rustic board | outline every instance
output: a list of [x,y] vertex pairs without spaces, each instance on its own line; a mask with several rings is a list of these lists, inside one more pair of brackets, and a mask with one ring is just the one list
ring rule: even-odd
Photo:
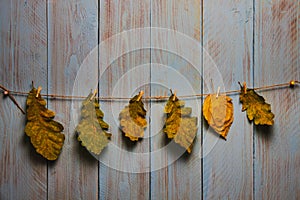
[[[79,81],[80,85],[76,85],[79,74],[77,74],[81,69],[84,60],[97,45],[98,37],[98,2],[91,0],[81,0],[79,1],[50,1],[48,5],[48,64],[49,68],[48,75],[48,83],[49,93],[69,95],[76,94],[87,96],[91,90],[96,88],[91,86],[97,79],[97,63],[90,63],[95,69],[88,74],[84,74],[86,79],[92,80],[87,85],[84,79]],[[73,112],[72,100],[65,100],[49,99],[49,108],[53,110],[57,111],[56,120],[61,122],[64,126],[65,141],[62,153],[56,162],[49,162],[48,177],[48,199],[97,199],[98,195],[98,162],[83,148],[79,144],[75,136],[74,129],[77,121],[72,117],[80,113]],[[79,100],[74,103],[81,103]]]
[[[45,84],[45,91],[47,91],[47,32],[46,9],[46,1],[35,0],[21,1],[9,1],[5,0],[0,2],[0,29],[1,33],[0,40],[0,61],[1,69],[0,76],[1,84],[9,89],[27,91],[31,89],[31,81],[35,79],[36,83]],[[3,98],[2,93],[0,96],[0,133],[0,172],[0,199],[46,199],[47,191],[47,163],[42,157],[36,154],[34,149],[31,145],[30,140],[24,133],[24,127],[26,122],[26,118],[8,98]],[[25,103],[26,99],[22,96],[16,97],[17,101],[20,103],[21,107],[25,109]]]
[[[141,90],[145,91],[144,96],[170,95],[170,89],[176,90],[178,95],[213,93],[219,85],[222,91],[239,89],[237,81],[246,81],[249,87],[257,87],[300,79],[299,31],[300,7],[299,0],[239,1],[191,0],[102,0],[67,0],[63,1],[45,0],[1,0],[0,5],[0,84],[12,90],[27,92],[31,87],[31,80],[43,87],[42,93],[87,96],[91,90],[98,89],[100,96],[132,97]],[[0,199],[224,199],[300,199],[299,151],[300,113],[299,86],[292,88],[259,91],[272,106],[272,110],[275,115],[275,124],[271,127],[256,127],[246,119],[246,113],[242,113],[237,94],[231,95],[234,105],[234,122],[225,141],[213,132],[202,118],[202,98],[183,98],[187,107],[193,107],[192,116],[198,116],[199,129],[192,154],[183,153],[183,149],[167,140],[162,130],[165,118],[163,111],[166,101],[145,100],[148,124],[143,141],[133,143],[123,136],[119,128],[119,113],[128,103],[128,99],[111,101],[101,100],[100,105],[105,114],[104,120],[110,124],[112,136],[111,142],[99,157],[94,157],[76,141],[74,130],[80,117],[81,99],[59,99],[47,98],[48,108],[57,113],[55,119],[64,125],[65,143],[58,161],[48,162],[36,153],[24,131],[26,118],[9,99],[0,94]],[[18,102],[25,109],[26,95],[15,95]]]
[[[141,89],[145,92],[144,96],[150,96],[150,90],[149,86],[150,80],[150,51],[146,49],[135,49],[135,47],[139,47],[149,46],[150,38],[150,34],[138,34],[134,37],[135,30],[130,34],[126,35],[126,31],[142,28],[150,26],[150,1],[128,0],[101,1],[100,10],[100,19],[99,76],[99,82],[100,96],[116,96],[131,97],[137,94]],[[142,141],[132,142],[122,134],[119,128],[119,121],[118,116],[120,111],[128,104],[128,100],[122,100],[120,101],[103,101],[101,104],[105,113],[105,119],[110,122],[112,135],[111,143],[100,157],[100,166],[99,170],[100,184],[100,199],[148,199],[150,193],[149,178],[149,155],[147,155],[149,148],[149,127],[145,131],[145,137]],[[150,102],[145,102],[145,108],[149,111]],[[149,112],[147,113],[147,121],[149,121]],[[124,35],[118,35],[124,33]]]
[[[299,87],[294,89],[286,88],[278,90],[272,90],[259,92],[265,97],[266,101],[272,105],[272,110],[275,115],[274,125],[270,128],[264,127],[259,127],[255,128],[254,136],[255,140],[254,145],[255,149],[254,172],[254,197],[257,199],[300,199],[300,178],[299,171],[300,157],[299,153],[300,149],[300,130],[299,125],[300,113],[299,115],[300,104]],[[300,76],[299,33],[300,8],[299,1],[287,0],[277,0],[275,1],[256,1],[255,26],[255,51],[254,80],[255,86],[260,86],[276,84],[282,82],[288,82],[292,79],[299,80]]]
[[[177,90],[177,96],[190,94],[201,93],[201,10],[201,1],[198,0],[190,1],[179,0],[181,1],[153,0],[151,8],[151,43],[152,47],[151,52],[151,96],[170,95],[169,89]],[[164,119],[165,116],[163,112],[166,101],[159,102],[154,100],[151,103],[151,199],[197,199],[201,198],[201,155],[200,151],[201,145],[201,128],[200,115],[201,101],[196,99],[181,99],[186,101],[186,107],[193,107],[192,116],[197,116],[199,128],[193,151],[190,155],[173,142],[168,141],[165,133],[163,133]],[[180,34],[172,31],[182,32]]]
[[[217,92],[218,85],[224,91],[239,89],[238,81],[245,81],[252,86],[253,60],[253,52],[252,48],[253,36],[253,7],[252,2],[247,0],[219,2],[219,1],[204,0],[204,11],[203,18],[204,22],[203,33],[203,43],[204,49],[208,52],[203,54],[204,80],[204,93]],[[227,137],[227,141],[220,138],[214,132],[205,122],[203,128],[203,193],[204,199],[219,199],[223,198],[234,199],[252,199],[252,187],[253,183],[252,168],[253,159],[252,146],[252,128],[245,116],[241,111],[241,105],[238,99],[238,95],[232,95],[234,110],[234,120]],[[212,66],[209,60],[210,55],[215,63],[217,70],[213,70]]]

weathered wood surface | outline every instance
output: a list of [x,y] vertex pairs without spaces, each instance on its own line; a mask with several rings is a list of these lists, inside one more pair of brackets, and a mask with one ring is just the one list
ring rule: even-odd
[[[1,62],[0,80],[1,84],[9,89],[27,91],[31,89],[31,81],[34,80],[36,84],[44,85],[44,89],[47,93],[47,32],[46,9],[46,1],[42,0],[14,1],[5,0],[0,2],[0,64]],[[0,98],[0,187],[0,199],[47,199],[47,163],[41,156],[37,155],[31,145],[30,140],[24,133],[26,118],[7,97],[5,99],[1,93]],[[16,98],[24,110],[26,98],[22,96]]]
[[[84,60],[89,53],[97,46],[98,30],[98,3],[92,0],[82,0],[78,1],[53,1],[48,4],[48,78],[48,83],[49,93],[71,95],[76,92],[83,96],[87,96],[92,88],[92,84],[96,82],[97,78],[97,67],[90,73],[85,78],[90,80],[89,85],[85,82],[81,83],[81,91],[73,91],[76,85],[74,85],[79,71]],[[56,120],[61,122],[64,126],[65,141],[62,153],[57,161],[48,163],[48,199],[97,199],[98,195],[98,163],[85,149],[80,146],[75,136],[73,118],[77,113],[72,112],[72,101],[66,100],[49,99],[49,107],[57,112]],[[83,91],[83,85],[87,87]]]
[[[185,95],[193,93],[201,93],[201,55],[200,51],[201,47],[201,2],[197,0],[190,1],[186,0],[174,1],[165,1],[153,0],[151,8],[151,26],[154,27],[151,32],[151,44],[153,47],[151,51],[151,96],[167,95],[171,95],[169,89],[177,90],[177,95]],[[192,154],[184,153],[184,149],[174,142],[169,142],[166,135],[163,130],[165,115],[163,112],[166,101],[160,102],[152,101],[151,106],[151,171],[151,195],[152,199],[200,199],[202,194],[201,187],[201,155],[200,151],[201,147],[201,120],[200,115],[201,101],[196,99],[181,99],[187,102],[185,106],[193,108],[192,116],[198,116],[199,130],[193,150]],[[177,31],[183,35],[172,32]],[[157,30],[155,27],[162,28]]]
[[[254,129],[255,140],[254,145],[255,158],[254,163],[254,198],[271,199],[300,199],[300,179],[299,175],[300,163],[300,113],[300,104],[299,87],[294,89],[287,88],[276,90],[271,90],[260,92],[272,106],[272,110],[275,115],[274,125],[270,128],[262,127]],[[276,83],[287,82],[292,79],[300,80],[300,56],[299,51],[300,47],[299,38],[300,2],[291,0],[277,0],[275,1],[256,1],[255,24],[255,43],[254,86],[278,84]]]
[[[299,0],[248,1],[244,0],[223,2],[204,0],[149,0],[145,1],[131,0],[76,1],[30,0],[25,1],[17,0],[12,1],[2,0],[0,4],[0,83],[11,90],[30,91],[32,80],[43,87],[43,93],[86,95],[98,86],[100,96],[132,96],[144,89],[146,95],[170,95],[169,88],[175,89],[178,95],[213,92],[219,87],[226,90],[239,90],[238,81],[246,81],[250,88],[300,79],[299,31],[300,5]],[[234,120],[226,142],[211,131],[201,117],[201,99],[185,99],[186,105],[193,108],[193,116],[199,116],[199,130],[192,155],[184,154],[175,160],[180,150],[175,145],[163,150],[168,143],[162,132],[164,102],[145,101],[149,125],[145,132],[145,138],[134,145],[120,133],[118,115],[128,101],[100,101],[101,108],[105,113],[104,120],[111,124],[112,140],[101,156],[99,162],[82,147],[75,138],[74,129],[79,118],[81,101],[60,100],[48,98],[48,108],[57,112],[56,119],[64,125],[66,139],[60,158],[55,162],[47,162],[35,152],[24,132],[26,119],[8,98],[0,97],[0,199],[221,199],[300,199],[299,165],[300,161],[299,110],[299,87],[263,91],[259,91],[272,106],[276,124],[270,128],[253,126],[241,111],[238,95],[232,95],[234,106]],[[15,96],[25,110],[26,96]],[[176,40],[177,34],[176,30],[188,38]],[[123,32],[143,27],[143,31]]]
[[[212,92],[208,88],[212,86],[212,91],[216,92],[219,85],[222,92],[223,84],[225,90],[234,90],[239,89],[238,81],[246,81],[250,86],[252,85],[253,61],[253,51],[252,47],[253,37],[253,7],[252,2],[247,0],[238,1],[228,1],[224,2],[204,0],[204,15],[203,13],[204,26],[203,45],[208,54],[204,54],[204,93]],[[231,127],[226,141],[218,137],[212,130],[207,128],[206,121],[203,128],[203,193],[204,199],[218,199],[222,198],[235,199],[252,199],[252,187],[253,183],[252,168],[252,162],[253,158],[252,149],[252,139],[253,135],[252,131],[252,127],[249,123],[244,113],[241,112],[241,105],[239,102],[238,95],[231,96],[234,107],[234,121]],[[216,65],[218,73],[214,70],[212,71],[208,56],[211,56]],[[221,74],[221,80],[216,80],[215,74]]]
[[[100,31],[99,35],[100,39],[99,56],[100,63],[99,68],[99,87],[101,96],[125,96],[132,97],[137,94],[140,90],[144,90],[144,96],[150,96],[150,89],[149,85],[150,81],[150,51],[146,49],[134,49],[135,46],[149,46],[150,39],[149,35],[142,35],[135,37],[129,37],[133,35],[126,35],[127,30],[150,27],[150,1],[128,0],[106,0],[101,2],[100,9]],[[150,192],[149,180],[150,176],[149,155],[143,153],[149,153],[149,127],[145,131],[144,139],[137,142],[132,142],[123,134],[119,128],[119,121],[118,116],[120,111],[128,104],[128,100],[123,101],[101,102],[105,114],[105,119],[110,122],[112,135],[111,143],[102,156],[107,158],[101,160],[99,172],[100,178],[100,199],[148,199]],[[149,103],[145,102],[145,110],[150,111]],[[149,123],[149,111],[146,118]],[[105,60],[110,60],[114,59],[106,64]],[[115,35],[123,32],[125,35]]]

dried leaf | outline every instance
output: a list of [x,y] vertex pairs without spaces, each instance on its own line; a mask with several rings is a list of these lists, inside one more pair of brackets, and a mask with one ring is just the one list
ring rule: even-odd
[[136,141],[140,138],[143,138],[144,134],[144,130],[147,126],[147,122],[145,118],[146,114],[146,110],[144,109],[144,105],[141,99],[140,98],[140,94],[135,96],[129,101],[129,105],[124,108],[119,114],[120,124],[122,131],[125,135],[125,136],[130,138],[131,141]]
[[231,97],[220,95],[218,97],[214,94],[212,95],[208,95],[204,101],[203,106],[203,115],[206,120],[211,127],[226,140],[226,137],[229,131],[229,130],[234,118],[233,115],[233,106]]
[[46,101],[42,98],[40,94],[36,98],[37,91],[34,87],[30,92],[27,98],[26,105],[27,103],[27,123],[25,129],[26,135],[30,137],[32,144],[36,150],[36,152],[40,154],[44,157],[49,160],[56,160],[62,148],[64,142],[65,136],[61,133],[64,129],[61,124],[53,120],[55,116],[54,112],[46,108]]
[[257,125],[273,125],[274,121],[274,115],[271,111],[271,105],[265,102],[265,99],[261,96],[256,93],[253,89],[245,89],[246,85],[242,86],[241,85],[240,101],[242,104],[242,109],[243,113],[246,109],[248,118],[250,121],[254,120],[254,124]]
[[104,113],[100,110],[100,106],[97,100],[91,100],[91,98],[93,94],[91,92],[88,97],[84,100],[82,104],[81,115],[81,120],[79,124],[77,126],[75,130],[78,135],[78,141],[80,141],[82,146],[85,146],[87,150],[97,155],[99,155],[101,152],[107,145],[111,136],[111,134],[107,132],[109,125],[105,122],[103,121]]
[[179,101],[177,97],[174,100],[174,94],[172,94],[169,99],[165,107],[164,111],[167,115],[166,121],[165,122],[164,131],[167,135],[169,139],[174,139],[175,142],[185,148],[188,152],[189,153],[191,153],[192,149],[193,142],[196,136],[197,132],[197,117],[190,117],[190,116],[192,112],[192,108],[188,107],[184,107],[184,103],[183,101]]

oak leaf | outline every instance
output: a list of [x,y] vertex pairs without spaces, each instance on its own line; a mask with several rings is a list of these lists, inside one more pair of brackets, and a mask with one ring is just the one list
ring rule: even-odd
[[93,95],[94,94],[90,93],[87,98],[83,101],[81,111],[81,119],[75,130],[78,136],[77,138],[81,143],[82,146],[86,147],[87,150],[97,155],[99,155],[101,152],[107,145],[111,136],[111,134],[107,132],[109,126],[104,120],[103,122],[104,113],[100,110],[100,106],[97,100],[93,100]]
[[228,133],[234,118],[233,115],[233,107],[232,100],[230,97],[221,95],[217,96],[216,94],[209,94],[205,99],[203,105],[203,115],[206,120],[211,127],[223,138],[226,140]]
[[32,144],[36,150],[36,152],[40,154],[44,157],[49,160],[56,160],[61,151],[64,142],[65,136],[61,133],[64,128],[60,123],[53,120],[55,116],[54,112],[46,108],[46,101],[42,98],[37,89],[33,87],[28,96],[26,101],[27,109],[27,121],[26,125],[25,130],[26,135],[29,136]]
[[261,96],[256,93],[253,89],[246,89],[246,86],[244,82],[244,86],[241,85],[240,101],[242,104],[242,112],[246,111],[247,112],[247,116],[250,121],[254,120],[254,124],[257,125],[273,125],[275,116],[271,111],[271,105],[265,102],[265,99]]
[[140,94],[135,96],[129,101],[129,105],[124,108],[120,113],[119,116],[121,129],[122,131],[125,135],[127,138],[128,136],[131,141],[136,141],[140,138],[143,138],[144,134],[144,130],[147,126],[147,122],[145,118],[146,114],[146,110],[144,108],[144,104],[141,99],[142,92]]
[[184,107],[184,103],[183,101],[179,101],[177,97],[172,94],[169,99],[164,109],[164,111],[167,115],[163,131],[166,133],[169,139],[174,139],[175,142],[186,149],[188,153],[191,153],[194,139],[195,139],[197,132],[197,117],[190,117],[190,116],[192,112],[192,108],[188,107]]

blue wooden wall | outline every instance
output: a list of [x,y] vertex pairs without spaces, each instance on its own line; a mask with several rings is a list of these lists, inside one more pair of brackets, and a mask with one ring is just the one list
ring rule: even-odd
[[[14,91],[30,91],[32,80],[43,87],[43,94],[87,95],[91,89],[98,88],[100,96],[132,96],[143,89],[146,96],[169,95],[169,88],[175,89],[178,95],[212,93],[220,86],[222,91],[239,89],[238,81],[246,81],[250,88],[287,82],[300,79],[300,22],[300,0],[230,0],[224,1],[208,0],[65,0],[0,0],[0,84]],[[234,106],[234,122],[230,130],[227,141],[221,139],[206,125],[201,116],[202,98],[184,99],[187,106],[193,107],[193,115],[198,117],[199,128],[192,155],[183,154],[182,150],[168,144],[162,132],[164,101],[146,100],[148,126],[143,140],[134,145],[121,135],[119,128],[118,112],[126,105],[127,101],[101,101],[101,107],[105,114],[105,120],[111,125],[112,141],[100,157],[95,158],[79,145],[73,132],[78,120],[80,101],[47,98],[48,108],[56,112],[56,120],[63,124],[66,138],[62,153],[57,161],[49,162],[36,154],[24,132],[26,118],[7,97],[0,95],[0,199],[278,199],[300,199],[300,104],[299,87],[259,91],[271,105],[276,120],[272,127],[254,127],[241,111],[238,95],[232,95]],[[15,97],[24,109],[26,96],[19,95]]]

